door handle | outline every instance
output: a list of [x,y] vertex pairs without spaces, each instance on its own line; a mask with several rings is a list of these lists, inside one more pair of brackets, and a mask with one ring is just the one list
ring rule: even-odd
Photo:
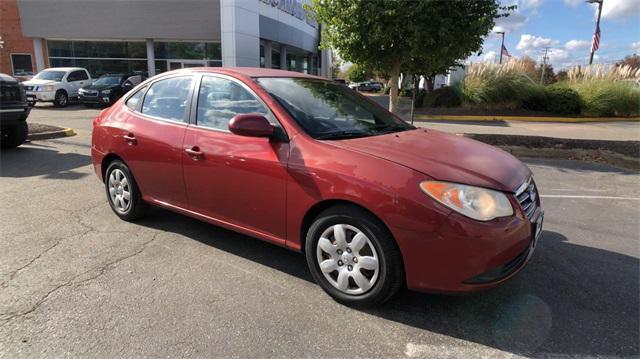
[[123,136],[123,137],[128,144],[131,145],[138,143],[135,137],[132,133],[128,133],[128,134]]
[[185,152],[195,160],[201,160],[204,155],[205,154],[201,151],[200,150],[198,146],[192,146],[194,147],[185,149]]

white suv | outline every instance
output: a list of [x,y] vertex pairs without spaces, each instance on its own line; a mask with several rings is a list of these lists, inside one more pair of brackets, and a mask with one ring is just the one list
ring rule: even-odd
[[62,107],[66,106],[70,99],[78,98],[78,89],[92,84],[92,80],[88,71],[84,68],[68,67],[61,67],[57,68],[50,68],[42,71],[28,81],[22,82],[26,89],[27,99],[30,103],[35,104],[35,102],[53,102],[55,106]]

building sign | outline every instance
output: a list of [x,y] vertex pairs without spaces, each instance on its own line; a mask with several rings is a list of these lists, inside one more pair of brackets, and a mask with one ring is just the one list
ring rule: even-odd
[[297,18],[302,21],[306,21],[307,24],[317,29],[317,22],[308,15],[303,5],[300,1],[296,0],[258,0],[273,7],[275,7],[284,12],[296,17]]

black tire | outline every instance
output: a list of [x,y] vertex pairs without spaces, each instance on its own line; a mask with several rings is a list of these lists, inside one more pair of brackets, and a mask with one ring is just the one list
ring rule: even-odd
[[67,92],[63,90],[58,90],[55,95],[54,100],[54,106],[59,107],[64,107],[68,105],[69,98]]
[[[111,208],[115,214],[123,220],[130,221],[140,218],[145,214],[148,208],[148,204],[144,202],[136,182],[128,167],[121,160],[114,160],[109,164],[105,174],[104,185],[105,183],[105,192]],[[110,194],[110,189],[109,182],[111,174],[118,169],[128,181],[130,197],[128,207],[124,210],[119,209],[117,204],[115,203]]]
[[[325,210],[314,220],[307,233],[305,245],[305,254],[310,271],[315,280],[323,290],[338,302],[349,306],[361,308],[378,306],[390,299],[404,285],[405,279],[403,261],[398,247],[392,235],[380,220],[368,212],[355,206],[339,205]],[[317,248],[319,240],[324,231],[336,224],[346,224],[357,228],[367,236],[378,254],[379,260],[379,271],[377,280],[369,290],[361,294],[348,294],[336,288],[329,282],[320,269],[317,257]]]
[[21,145],[26,142],[28,134],[28,124],[24,121],[13,125],[9,125],[2,128],[1,133],[0,143],[2,148],[15,148]]

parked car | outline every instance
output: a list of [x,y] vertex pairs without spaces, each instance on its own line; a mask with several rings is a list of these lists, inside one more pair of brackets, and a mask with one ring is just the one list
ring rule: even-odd
[[33,104],[37,102],[53,102],[56,107],[64,107],[73,99],[77,99],[79,89],[92,83],[91,77],[88,71],[84,68],[68,67],[59,67],[57,68],[50,68],[42,71],[30,80],[22,83],[26,88],[28,100]]
[[373,306],[388,300],[404,283],[412,290],[454,293],[476,291],[497,286],[518,273],[530,259],[541,231],[543,214],[530,169],[505,151],[470,139],[428,129],[415,128],[363,96],[332,81],[300,73],[268,69],[240,68],[201,68],[167,72],[142,83],[94,120],[92,136],[92,160],[95,172],[102,181],[112,211],[123,220],[136,220],[152,204],[304,253],[313,278],[333,298],[348,305]]
[[25,89],[17,80],[8,75],[0,73],[0,145],[4,148],[13,148],[22,144],[27,140],[28,130],[28,126],[26,121],[31,109],[27,101]]
[[141,75],[133,73],[124,74],[120,73],[114,74],[106,74],[98,78],[93,84],[84,87],[79,90],[79,97],[81,102],[87,106],[100,105],[111,105],[131,89],[143,81],[143,77]]
[[358,91],[365,92],[377,92],[381,91],[383,87],[381,83],[375,82],[362,82],[360,83],[356,83],[349,86],[349,87]]

